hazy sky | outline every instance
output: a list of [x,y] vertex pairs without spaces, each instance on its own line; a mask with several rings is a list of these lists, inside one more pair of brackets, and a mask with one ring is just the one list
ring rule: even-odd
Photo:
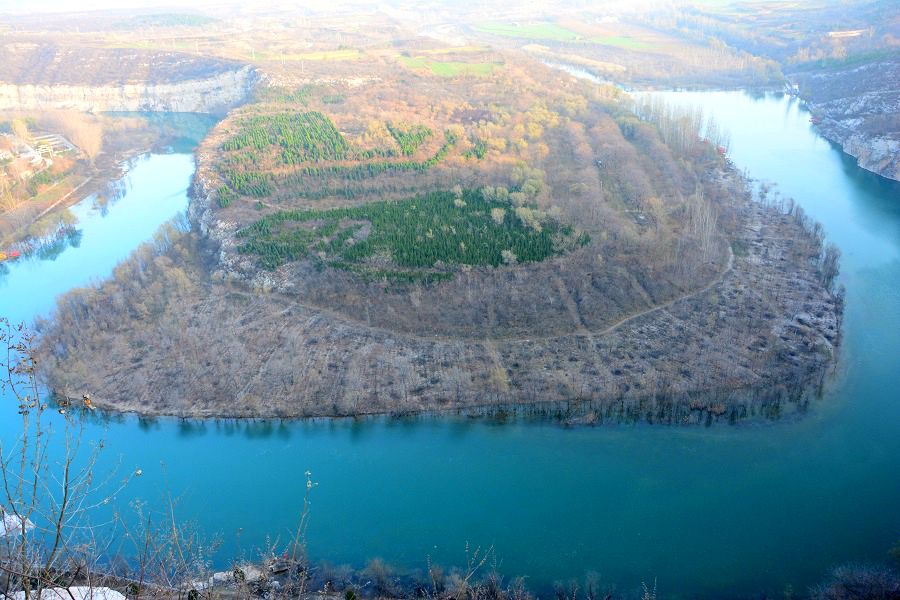
[[[115,9],[164,8],[172,12],[180,12],[189,11],[193,8],[212,5],[245,4],[249,3],[258,4],[252,0],[191,0],[187,2],[178,3],[171,0],[0,0],[0,12],[23,14],[36,12],[57,11],[76,12],[85,11]],[[303,5],[303,2],[296,2],[295,5]]]
[[[288,7],[286,6],[299,7],[323,4],[323,0],[192,0],[186,2],[179,2],[171,0],[0,0],[0,13],[9,13],[22,14],[51,11],[56,12],[74,12],[115,9],[164,9],[168,12],[183,12],[202,7],[212,6],[235,5],[250,8],[271,6]],[[332,6],[349,3],[341,0],[325,0],[324,4]],[[391,0],[372,0],[371,5],[392,4]],[[641,5],[656,2],[671,2],[671,0],[640,0]],[[604,0],[597,0],[591,4],[598,6],[604,4]],[[496,0],[498,5],[502,5],[504,0]],[[532,4],[541,4],[538,0]],[[445,0],[446,5],[452,3]]]

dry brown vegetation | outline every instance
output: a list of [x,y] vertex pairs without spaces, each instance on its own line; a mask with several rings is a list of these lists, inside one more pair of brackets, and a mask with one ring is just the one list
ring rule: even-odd
[[[350,70],[373,78],[361,86],[353,76],[334,80],[331,65],[306,66],[221,123],[199,150],[199,166],[191,214],[203,237],[172,227],[118,269],[112,281],[64,296],[54,320],[43,327],[44,350],[52,387],[66,394],[89,389],[101,406],[152,414],[255,416],[313,416],[540,405],[581,400],[580,419],[623,418],[678,423],[781,414],[784,399],[803,405],[805,386],[820,381],[832,358],[839,327],[840,304],[820,277],[821,234],[793,212],[750,203],[743,181],[728,170],[714,147],[680,130],[692,124],[634,115],[626,98],[613,88],[589,86],[541,65],[493,53],[504,65],[490,77],[425,74],[378,56]],[[505,198],[508,212],[535,226],[549,217],[588,235],[591,243],[537,263],[490,266],[463,263],[432,265],[451,275],[447,281],[412,283],[375,275],[402,269],[389,253],[350,271],[332,262],[329,253],[304,252],[266,271],[256,255],[243,253],[237,232],[281,211],[321,210],[409,198],[423,191],[459,187]],[[228,142],[246,132],[246,119],[307,111],[320,112],[335,124],[349,151],[287,162],[266,144],[250,154]],[[389,153],[388,123],[428,126],[435,133],[407,159],[422,162],[434,154],[447,130],[457,141],[427,169],[378,169],[359,177],[346,175],[362,166],[408,160]],[[269,182],[261,190],[233,184],[250,173]],[[486,59],[475,51],[466,53],[470,62]],[[480,141],[485,150],[479,159],[472,151]]]
[[171,230],[118,269],[113,280],[97,287],[76,291],[63,298],[55,321],[44,330],[46,365],[55,389],[71,394],[90,388],[101,406],[152,414],[254,416],[313,416],[495,407],[508,410],[512,404],[558,402],[551,408],[593,420],[626,418],[671,423],[781,415],[786,400],[804,405],[803,387],[819,382],[831,360],[839,329],[839,302],[825,291],[809,261],[819,254],[813,237],[805,243],[796,218],[759,205],[744,204],[742,232],[734,242],[740,250],[733,267],[706,289],[602,330],[547,337],[465,340],[406,335],[351,321],[332,311],[305,306],[286,294],[254,294],[242,286],[214,283],[206,279],[197,237]]
[[[474,337],[571,333],[581,328],[598,329],[624,314],[662,302],[706,283],[727,260],[720,238],[712,255],[689,230],[688,216],[696,199],[700,173],[684,159],[695,162],[701,171],[718,163],[714,151],[702,145],[692,145],[693,155],[675,156],[661,141],[653,126],[634,119],[617,89],[590,87],[542,66],[507,60],[504,69],[488,81],[475,78],[450,79],[399,74],[405,90],[402,98],[390,94],[397,82],[385,79],[356,89],[340,84],[311,88],[302,110],[320,110],[332,119],[351,144],[372,139],[369,133],[388,120],[426,125],[436,133],[452,128],[460,140],[444,159],[426,171],[389,172],[348,182],[340,177],[290,176],[309,166],[319,169],[332,163],[315,162],[284,167],[252,169],[276,174],[272,194],[235,200],[224,209],[214,207],[199,217],[222,245],[223,257],[215,278],[253,280],[256,287],[281,290],[308,304],[327,307],[363,323],[416,334]],[[260,272],[253,258],[238,254],[233,232],[277,211],[300,208],[323,209],[386,198],[403,199],[427,189],[448,189],[458,185],[464,188],[499,187],[522,196],[522,201],[588,233],[593,243],[562,257],[534,265],[503,270],[461,269],[449,283],[384,294],[384,283],[365,280],[306,261],[289,264],[273,273]],[[291,101],[253,105],[228,117],[201,148],[201,156],[219,156],[221,144],[236,134],[243,115],[291,110]],[[227,153],[222,161],[201,160],[199,176],[210,189],[219,189],[221,168],[231,169]],[[431,157],[440,140],[431,139],[412,159]],[[488,148],[482,160],[468,154],[476,140]],[[346,100],[331,106],[320,100],[340,93]],[[202,200],[194,208],[199,216]]]
[[104,132],[102,123],[96,117],[75,111],[49,111],[42,116],[48,130],[59,132],[66,137],[78,148],[79,148],[92,163],[102,150]]
[[5,51],[4,60],[0,65],[0,82],[19,84],[58,85],[91,85],[139,83],[164,83],[208,76],[232,68],[235,64],[224,61],[187,55],[182,53],[126,48],[99,49],[71,44],[71,38],[67,38],[60,46],[56,42],[62,38],[37,36],[33,38],[20,34],[14,36],[0,35]]

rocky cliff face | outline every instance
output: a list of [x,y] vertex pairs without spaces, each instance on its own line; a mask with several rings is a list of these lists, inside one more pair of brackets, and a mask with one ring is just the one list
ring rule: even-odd
[[841,145],[844,151],[856,158],[861,167],[888,178],[900,181],[900,57],[888,57],[858,65],[797,73],[790,75],[800,85],[801,95],[807,100],[815,122],[824,136]]
[[67,83],[42,84],[38,83],[0,83],[0,109],[72,109],[82,111],[155,111],[217,113],[224,112],[245,100],[259,81],[259,74],[249,65],[189,79],[154,83],[148,82],[107,83],[97,85],[83,85]]

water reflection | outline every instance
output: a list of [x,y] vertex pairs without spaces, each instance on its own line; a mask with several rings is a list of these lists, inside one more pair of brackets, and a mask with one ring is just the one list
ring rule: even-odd
[[114,112],[105,114],[126,118],[141,118],[155,130],[159,140],[153,152],[178,153],[186,154],[192,152],[205,137],[211,127],[217,122],[218,118],[212,115],[197,113],[132,112]]

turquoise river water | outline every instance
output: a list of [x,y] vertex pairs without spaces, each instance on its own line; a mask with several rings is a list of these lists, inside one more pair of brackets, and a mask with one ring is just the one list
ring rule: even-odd
[[[495,548],[503,575],[525,575],[536,589],[596,572],[602,580],[628,590],[656,579],[661,596],[759,596],[761,590],[779,594],[789,585],[798,591],[820,580],[831,566],[843,561],[884,560],[900,535],[900,187],[869,174],[812,130],[806,113],[796,100],[779,96],[752,97],[740,92],[672,93],[671,99],[702,105],[732,135],[731,158],[754,177],[774,182],[826,226],[828,237],[843,249],[841,281],[848,289],[841,363],[824,396],[804,418],[762,424],[700,428],[629,426],[565,429],[550,423],[496,423],[449,418],[400,421],[381,419],[264,423],[147,421],[127,416],[85,421],[85,438],[106,440],[101,468],[143,471],[115,501],[124,515],[135,498],[156,506],[169,493],[178,498],[175,515],[223,542],[217,560],[224,568],[235,554],[252,558],[268,537],[288,539],[301,508],[307,468],[315,480],[308,537],[312,557],[359,567],[375,556],[401,568],[424,568],[429,555],[436,564],[463,564],[466,545]],[[56,295],[103,277],[164,222],[185,209],[194,160],[183,143],[168,154],[150,154],[135,161],[111,201],[90,197],[71,209],[80,233],[55,252],[9,264],[0,272],[0,314],[20,322],[51,313]],[[13,441],[18,423],[11,401],[0,406],[0,441]]]

